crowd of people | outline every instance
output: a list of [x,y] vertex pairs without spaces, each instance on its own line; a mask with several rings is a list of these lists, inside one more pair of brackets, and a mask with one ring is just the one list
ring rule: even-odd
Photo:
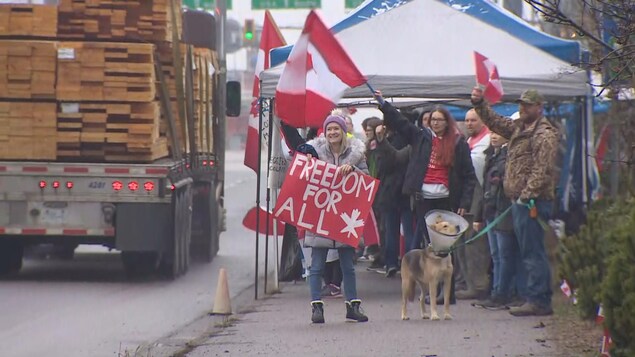
[[[465,130],[461,130],[448,109],[440,105],[424,111],[414,118],[409,118],[383,98],[380,91],[374,92],[384,119],[370,117],[362,123],[364,139],[355,136],[351,118],[345,111],[335,111],[325,119],[320,135],[308,141],[300,136],[295,129],[282,124],[291,148],[339,166],[340,174],[345,175],[355,170],[376,177],[380,183],[372,208],[377,219],[380,241],[377,246],[351,247],[329,238],[308,232],[303,244],[312,250],[309,280],[313,323],[324,323],[324,297],[341,297],[344,291],[347,318],[360,322],[368,321],[357,295],[354,261],[366,257],[372,260],[369,270],[381,271],[388,278],[395,278],[399,272],[401,254],[430,244],[425,218],[427,213],[436,209],[451,211],[464,217],[472,227],[462,236],[452,255],[455,271],[452,281],[450,302],[455,303],[457,298],[474,300],[472,306],[495,310],[506,309],[514,316],[549,315],[553,313],[551,305],[551,274],[545,246],[545,224],[551,217],[555,188],[555,160],[559,137],[558,130],[543,114],[544,99],[536,90],[527,90],[518,98],[519,118],[515,120],[501,116],[491,109],[479,88],[473,88],[471,95],[472,108],[465,115]],[[439,303],[445,298],[441,294],[435,297]],[[400,249],[401,235],[404,242],[404,250]]]

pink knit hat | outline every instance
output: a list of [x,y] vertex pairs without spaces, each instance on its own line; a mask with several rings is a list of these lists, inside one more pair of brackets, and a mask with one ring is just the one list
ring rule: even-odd
[[326,130],[328,125],[331,123],[335,123],[339,125],[344,133],[348,132],[347,131],[346,122],[344,118],[338,115],[329,115],[326,119],[323,124],[323,131],[325,135],[327,130]]

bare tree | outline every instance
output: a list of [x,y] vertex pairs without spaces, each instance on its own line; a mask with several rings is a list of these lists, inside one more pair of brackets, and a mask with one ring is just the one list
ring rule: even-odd
[[572,36],[581,39],[591,50],[591,59],[578,65],[604,74],[600,93],[608,88],[616,90],[625,86],[629,88],[635,87],[635,0],[524,0],[530,5],[543,17],[545,21],[564,26],[572,31]]

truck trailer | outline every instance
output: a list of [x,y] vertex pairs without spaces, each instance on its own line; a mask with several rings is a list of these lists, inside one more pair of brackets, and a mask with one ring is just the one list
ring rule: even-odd
[[[124,34],[113,30],[115,22],[98,30],[99,38],[92,38],[94,33],[75,34],[72,28],[62,26],[68,16],[89,19],[87,14],[73,12],[89,10],[69,8],[71,1],[61,0],[55,5],[28,5],[0,4],[0,10],[19,19],[55,10],[59,12],[57,29],[46,21],[39,21],[49,34],[33,24],[31,32],[10,38],[0,35],[0,64],[4,54],[9,66],[0,66],[0,128],[0,142],[6,136],[5,150],[0,150],[0,275],[21,270],[25,247],[47,244],[62,256],[71,259],[77,246],[85,244],[100,245],[119,251],[127,274],[134,277],[158,273],[174,279],[187,271],[192,257],[208,262],[218,253],[220,233],[225,229],[223,202],[226,113],[238,115],[240,108],[240,85],[236,82],[226,82],[222,41],[216,41],[217,30],[223,23],[224,12],[215,15],[200,11],[183,11],[179,1],[140,1],[136,10],[129,3],[126,11],[135,11],[140,14],[126,14],[126,21],[147,11],[164,16],[167,25],[162,40],[156,40],[157,32],[143,32],[139,21],[139,34],[152,37],[154,43],[141,43],[152,50],[147,63],[124,63],[128,57],[141,62],[142,51]],[[16,92],[11,80],[18,71],[25,72],[31,84],[27,91]],[[36,89],[46,87],[37,68],[52,68],[55,78],[52,91]],[[55,107],[55,126],[45,123],[51,112],[39,114],[47,105]],[[20,48],[14,38],[37,42],[27,51],[16,51]],[[56,52],[54,58],[41,55],[51,43]],[[128,91],[120,99],[116,91],[125,81]],[[27,69],[11,66],[12,61],[23,64],[30,61]],[[153,87],[139,88],[148,75]],[[68,90],[75,77],[79,78],[74,91]],[[160,53],[162,45],[168,51],[162,58]],[[145,89],[151,92],[147,99],[143,98]],[[148,2],[153,4],[150,10],[143,8]],[[93,48],[100,48],[100,52],[88,52]],[[87,53],[99,53],[102,58]],[[66,67],[78,70],[63,71]]]

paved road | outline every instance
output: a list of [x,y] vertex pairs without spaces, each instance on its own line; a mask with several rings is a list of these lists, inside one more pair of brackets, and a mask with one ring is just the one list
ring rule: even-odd
[[461,301],[450,308],[454,319],[449,321],[420,320],[418,307],[409,304],[410,321],[401,321],[400,316],[400,278],[388,279],[381,275],[365,270],[366,264],[360,262],[357,266],[359,296],[363,298],[362,305],[370,320],[366,323],[345,323],[345,307],[342,299],[330,299],[325,302],[325,325],[314,325],[310,323],[310,311],[308,287],[305,282],[284,284],[282,293],[257,303],[246,313],[238,316],[238,320],[233,326],[217,331],[213,337],[199,341],[199,346],[189,353],[189,357],[233,356],[426,356],[451,357],[554,356],[554,348],[542,323],[549,324],[551,318],[526,317],[520,318],[509,315],[507,311],[489,311],[472,307],[469,302]]
[[226,194],[228,231],[222,234],[220,252],[211,264],[193,265],[187,275],[174,281],[127,282],[118,253],[95,247],[80,248],[74,261],[26,261],[24,269],[17,275],[0,279],[0,355],[15,357],[49,356],[84,357],[116,356],[135,351],[177,331],[212,309],[219,267],[227,267],[231,295],[235,296],[244,290],[250,291],[254,278],[254,234],[245,230],[241,224],[244,213],[253,205],[256,179],[254,173],[242,165],[242,152],[228,152],[227,157],[227,183]]

